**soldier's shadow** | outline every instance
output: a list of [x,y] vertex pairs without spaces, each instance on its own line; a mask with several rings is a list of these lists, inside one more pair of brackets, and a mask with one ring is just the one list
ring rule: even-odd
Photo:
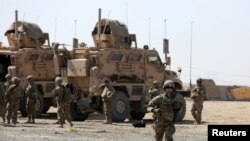
[[46,119],[51,120],[49,119],[53,120],[57,119],[57,113],[44,113],[46,114],[42,114],[41,116],[35,118],[40,119]]
[[[176,124],[183,125],[194,125],[194,120],[183,120],[179,122],[176,122]],[[200,125],[207,124],[210,122],[202,121]]]

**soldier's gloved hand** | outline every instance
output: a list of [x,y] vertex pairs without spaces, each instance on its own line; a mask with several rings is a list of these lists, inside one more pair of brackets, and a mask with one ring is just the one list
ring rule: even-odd
[[154,112],[156,110],[153,108],[149,111]]
[[152,112],[153,108],[152,107],[148,107],[147,110],[148,112]]

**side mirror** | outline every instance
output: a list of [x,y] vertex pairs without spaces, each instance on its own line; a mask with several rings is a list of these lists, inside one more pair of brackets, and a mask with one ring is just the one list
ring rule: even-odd
[[78,48],[78,39],[77,38],[73,38],[73,48]]
[[182,70],[179,66],[177,69],[178,75],[179,79],[182,71]]
[[166,57],[165,60],[166,58],[166,63],[164,64],[169,65],[171,64],[171,57]]
[[169,43],[168,39],[163,39],[163,53],[165,54],[169,53]]

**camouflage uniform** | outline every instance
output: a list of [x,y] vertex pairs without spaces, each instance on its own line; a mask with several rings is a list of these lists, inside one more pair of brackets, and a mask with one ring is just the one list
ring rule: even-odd
[[[12,78],[10,74],[6,74],[5,78],[6,80],[6,82],[4,82],[4,91],[6,92],[9,87],[13,82],[12,81],[11,82]],[[6,101],[6,105],[7,103],[9,101]]]
[[10,119],[12,116],[12,120],[15,125],[17,122],[17,112],[19,108],[19,102],[21,95],[22,87],[21,87],[19,78],[15,77],[14,78],[13,76],[12,81],[15,83],[11,85],[10,86],[7,90],[6,93],[6,97],[9,103],[7,110],[8,108],[7,121],[9,125],[10,123]]
[[104,86],[103,90],[101,95],[104,106],[103,111],[104,111],[106,122],[105,120],[104,124],[112,124],[112,114],[111,116],[112,110],[112,105],[111,107],[112,101],[112,97],[115,91],[113,87],[111,86],[110,85],[108,80],[106,80]]
[[40,97],[40,94],[37,88],[37,86],[38,85],[34,84],[33,80],[33,76],[29,75],[27,78],[28,82],[29,83],[27,88],[26,89],[25,93],[27,97],[26,110],[27,110],[28,120],[26,123],[35,123],[35,112],[36,100],[39,95]]
[[11,75],[10,74],[6,74],[6,77],[5,75],[6,82],[5,82],[2,84],[1,85],[0,94],[1,92],[0,97],[0,115],[2,116],[4,124],[5,122],[6,106],[7,106],[8,100],[6,98],[5,93],[9,87],[12,83],[11,79]]
[[6,80],[6,82],[4,82],[4,86],[5,92],[7,90],[12,83],[11,79],[11,75],[10,74],[6,74],[5,78]]
[[73,126],[69,112],[69,107],[68,103],[69,104],[66,98],[68,94],[67,95],[68,91],[66,87],[62,85],[62,79],[59,77],[58,76],[55,80],[56,82],[56,86],[54,90],[53,91],[52,96],[55,97],[57,105],[58,110],[57,111],[58,118],[60,125],[61,128],[63,128],[64,119],[67,119],[68,123],[69,121],[70,126]]
[[206,90],[204,86],[202,84],[202,79],[200,78],[198,79],[197,80],[197,86],[192,90],[191,95],[191,99],[193,99],[193,102],[191,111],[192,115],[195,120],[194,124],[200,124],[201,122],[201,117],[203,108],[203,104],[206,94]]
[[157,96],[158,96],[160,92],[159,89],[159,82],[158,81],[154,81],[153,84],[154,87],[149,89],[149,91],[148,92],[151,98],[152,99]]
[[[175,132],[175,128],[174,123],[175,125],[175,119],[176,113],[178,113],[180,109],[181,105],[181,103],[179,99],[178,100],[178,95],[176,94],[174,85],[173,81],[168,80],[164,82],[163,88],[165,91],[165,93],[155,97],[149,103],[149,107],[153,107],[152,111],[155,117],[156,117],[154,121],[155,140],[158,141],[162,141],[164,133],[165,133],[165,140],[168,141],[173,141],[173,136]],[[168,91],[169,87],[173,91],[169,92]]]
[[3,84],[1,82],[0,87],[0,115],[1,117],[2,115],[3,123],[5,123],[5,119],[6,109],[6,101],[4,100],[6,100],[5,96],[5,92]]

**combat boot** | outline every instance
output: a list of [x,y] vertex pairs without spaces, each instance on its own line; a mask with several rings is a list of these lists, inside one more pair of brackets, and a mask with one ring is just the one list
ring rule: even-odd
[[108,120],[108,121],[103,122],[103,124],[112,124],[112,121]]
[[3,118],[3,124],[5,124],[5,117],[3,115],[2,120]]
[[32,119],[31,123],[35,124],[33,123],[35,123],[35,118],[33,116]]
[[200,123],[196,121],[195,120],[193,124],[196,125],[200,124]]
[[70,127],[73,127],[73,123],[71,121],[70,123]]
[[31,123],[31,118],[32,117],[28,116],[28,120],[24,123]]
[[[58,119],[54,124],[60,124]],[[65,124],[65,121],[61,122],[64,124]]]
[[63,128],[63,124],[61,124],[57,127],[59,128]]

